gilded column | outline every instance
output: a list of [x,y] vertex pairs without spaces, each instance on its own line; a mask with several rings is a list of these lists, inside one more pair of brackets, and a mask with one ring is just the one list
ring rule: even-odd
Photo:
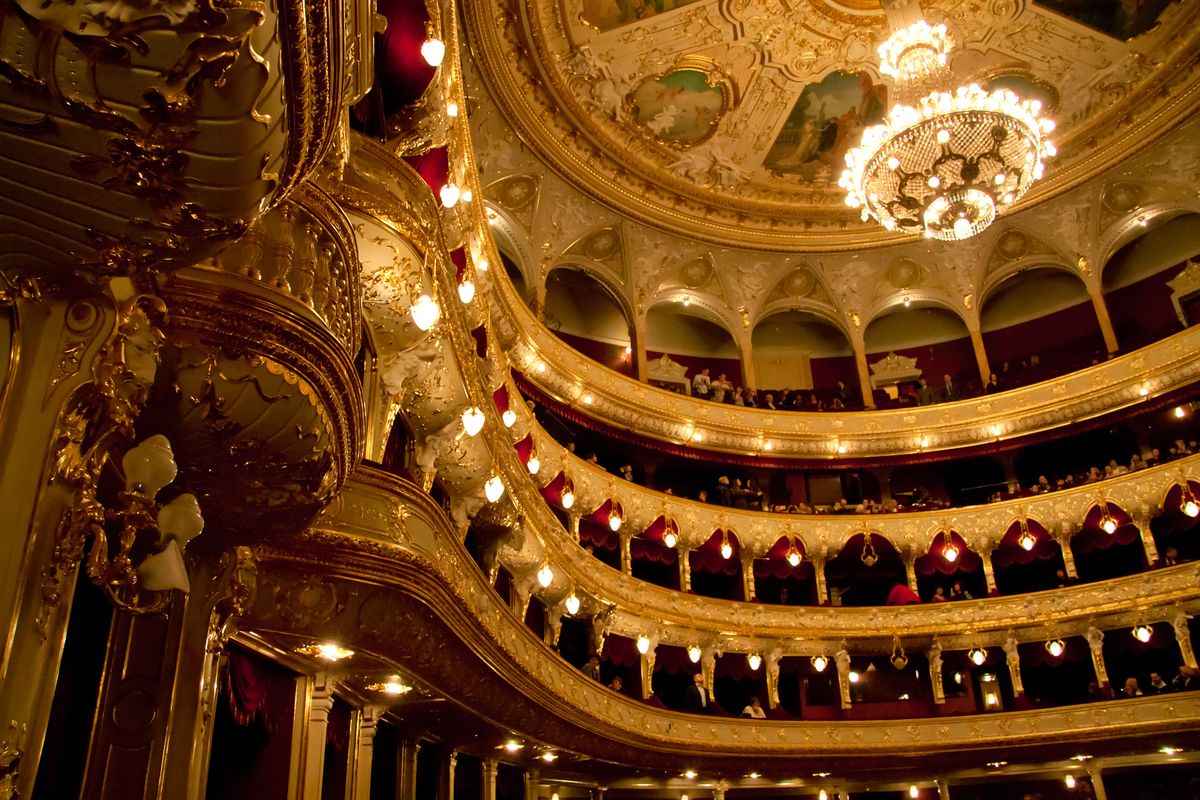
[[641,691],[642,699],[649,699],[653,694],[653,687],[652,685],[656,655],[657,639],[652,639],[649,647],[646,653],[640,655]]
[[349,800],[370,800],[374,742],[379,719],[387,707],[372,705],[367,705],[358,714],[357,739],[357,753],[352,774],[347,777],[350,782],[346,795]]
[[741,559],[741,566],[743,582],[744,599],[748,602],[754,600],[756,593],[756,586],[754,572],[754,560],[752,554],[744,553]]
[[1086,636],[1097,681],[1100,687],[1107,689],[1110,685],[1103,654],[1103,645],[1104,633],[1094,625],[1089,627]]
[[905,553],[905,567],[908,585],[911,591],[915,594],[919,595],[915,562],[916,560],[916,554],[910,550]]
[[942,777],[937,783],[939,800],[950,800],[951,796],[949,785],[946,779]]
[[851,664],[850,656],[844,646],[835,653],[834,659],[836,667],[841,707],[843,709],[850,709],[851,703],[850,680],[849,676]]
[[524,800],[538,800],[539,791],[538,770],[533,768],[525,769],[523,780],[524,793],[523,791]]
[[871,409],[875,408],[865,349],[865,344],[860,337],[854,337],[853,344],[854,354],[863,404],[865,408]]
[[457,752],[451,751],[443,756],[438,783],[437,800],[454,800],[455,773],[457,760]]
[[1010,635],[1003,646],[1006,656],[1006,662],[1009,670],[1014,696],[1019,696],[1024,694],[1023,686],[1020,669],[1020,662],[1018,644],[1014,636]]
[[398,800],[416,800],[417,782],[417,768],[419,753],[422,745],[419,740],[407,736],[400,742],[398,757],[398,774],[397,778],[398,792]]
[[289,795],[300,800],[321,800],[323,779],[324,758],[327,736],[328,718],[333,705],[333,683],[328,673],[317,673],[317,675],[299,678],[305,685],[299,701],[307,700],[307,714],[302,715],[303,735],[295,737],[299,746],[300,763],[295,765],[296,750],[292,751],[294,768],[290,773],[297,782],[296,791]]
[[829,602],[829,597],[824,569],[826,560],[823,554],[821,555],[813,555],[811,560],[814,572],[818,605],[827,605]]
[[705,648],[703,653],[701,662],[704,685],[709,694],[709,699],[713,698],[713,688],[715,677],[715,663],[716,653],[710,648]]
[[1091,782],[1095,800],[1107,800],[1107,795],[1102,778],[1102,772],[1100,768],[1090,764],[1086,769]]
[[992,556],[995,548],[989,544],[980,553],[988,595],[993,595],[998,594]]
[[1055,537],[1061,549],[1065,570],[1067,577],[1073,580],[1078,580],[1078,575],[1073,552],[1071,548],[1071,533],[1064,529],[1059,529],[1056,533]]
[[1145,515],[1141,515],[1134,521],[1139,531],[1143,545],[1148,566],[1152,566],[1159,561],[1159,554],[1153,538],[1149,517]]
[[1172,625],[1182,657],[1183,663],[1194,669],[1200,669],[1195,653],[1191,637],[1190,628],[1188,622],[1192,617],[1180,611],[1172,621]]
[[977,321],[973,325],[969,325],[968,328],[981,380],[981,385],[986,386],[989,380],[991,373],[990,367],[980,329]]
[[1103,295],[1101,287],[1097,285],[1093,286],[1089,285],[1088,290],[1107,350],[1111,354],[1119,351],[1119,345]]
[[631,542],[631,536],[624,534],[619,535],[620,543],[620,559],[621,571],[627,575],[632,575]]
[[776,649],[769,652],[765,660],[766,670],[768,708],[773,709],[779,706],[779,691],[780,663],[782,656],[782,650]]
[[482,766],[482,800],[496,800],[496,783],[498,767],[498,763],[493,759],[484,759]]
[[680,546],[679,553],[680,587],[683,592],[691,592],[690,563],[689,552]]
[[939,642],[935,639],[928,653],[929,674],[934,702],[939,705],[945,703],[944,687],[942,677],[942,649]]
[[643,316],[636,316],[634,322],[633,340],[631,344],[634,372],[634,376],[640,381],[644,382],[648,380],[647,367],[645,320]]

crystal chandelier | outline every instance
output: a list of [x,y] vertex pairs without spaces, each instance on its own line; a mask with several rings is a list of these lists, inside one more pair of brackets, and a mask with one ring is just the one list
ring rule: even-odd
[[1044,172],[1043,158],[1056,154],[1053,145],[1043,137],[1055,128],[1052,121],[1040,115],[1040,101],[1022,99],[1009,90],[986,91],[973,83],[950,92],[938,90],[953,42],[944,25],[931,26],[921,19],[896,31],[879,49],[880,71],[894,79],[898,102],[883,122],[864,129],[860,145],[845,154],[847,166],[840,179],[848,207],[861,208],[862,219],[875,218],[884,228],[951,241],[969,238],[988,227],[1000,211],[1016,202]]

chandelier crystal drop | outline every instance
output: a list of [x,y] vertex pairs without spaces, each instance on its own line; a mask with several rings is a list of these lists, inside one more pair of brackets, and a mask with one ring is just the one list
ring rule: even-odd
[[875,219],[886,229],[950,241],[966,239],[986,229],[1003,210],[1021,198],[1044,172],[1044,159],[1055,154],[1054,146],[1044,138],[1054,129],[1054,122],[1042,116],[1040,101],[1022,99],[1010,90],[987,91],[974,84],[949,91],[928,88],[940,81],[953,42],[944,25],[931,26],[922,20],[896,31],[879,49],[881,72],[894,78],[898,101],[883,122],[865,128],[860,144],[845,154],[847,166],[838,183],[847,192],[846,205],[861,209],[862,220]]

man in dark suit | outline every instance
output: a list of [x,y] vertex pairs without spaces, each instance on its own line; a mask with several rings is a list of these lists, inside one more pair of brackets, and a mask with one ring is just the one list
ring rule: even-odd
[[710,713],[712,705],[712,697],[704,685],[703,673],[698,673],[693,676],[694,683],[686,690],[684,707],[686,711],[697,713]]
[[942,392],[943,402],[950,402],[959,399],[960,395],[959,388],[953,381],[949,374],[944,374],[944,384]]

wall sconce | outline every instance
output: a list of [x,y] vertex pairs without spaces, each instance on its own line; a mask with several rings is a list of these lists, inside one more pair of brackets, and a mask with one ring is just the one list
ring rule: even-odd
[[460,299],[463,304],[470,304],[474,299],[476,292],[475,284],[469,278],[465,278],[458,286],[458,292]]
[[1032,551],[1037,542],[1036,538],[1030,530],[1026,519],[1020,520],[1020,534],[1017,541],[1018,545],[1023,549],[1027,551]]
[[793,536],[787,553],[785,557],[789,565],[794,568],[799,566],[802,561],[802,556],[799,550],[796,537]]
[[750,667],[751,671],[758,671],[762,662],[761,656],[757,653],[752,653],[747,656],[748,667]]
[[570,616],[575,616],[579,611],[581,606],[581,602],[578,596],[573,592],[568,595],[564,602],[565,608]]
[[823,655],[816,655],[811,658],[811,665],[816,672],[821,673],[827,668],[829,662],[827,657]]
[[[122,459],[126,487],[119,494],[119,507],[107,511],[107,517],[119,525],[116,554],[112,553],[104,523],[105,512],[97,502],[89,532],[93,540],[86,567],[91,582],[104,589],[117,608],[134,613],[145,613],[162,609],[171,598],[166,592],[174,588],[189,593],[190,585],[182,554],[188,542],[203,530],[204,522],[196,496],[183,493],[161,507],[155,497],[164,487],[175,480],[177,469],[170,442],[164,435],[154,435],[128,450]],[[134,564],[134,550],[139,541],[147,543],[151,553]],[[139,597],[139,590],[159,593],[149,600]]]
[[536,476],[540,470],[540,461],[534,452],[532,450],[526,463],[527,468],[530,474]]
[[446,46],[435,34],[432,23],[427,23],[426,28],[426,39],[422,44],[420,48],[421,55],[429,66],[435,68],[439,67],[443,62],[446,50]]
[[982,666],[988,657],[985,649],[977,647],[968,651],[968,658],[977,666]]
[[493,475],[484,483],[484,490],[485,496],[488,502],[495,503],[503,496],[505,490],[504,483],[498,475]]
[[674,548],[678,542],[678,525],[673,518],[667,517],[664,524],[663,543],[669,548]]
[[565,477],[560,499],[562,507],[567,510],[573,507],[575,500],[574,486],[572,481],[569,477]]
[[650,648],[650,639],[644,635],[639,635],[636,641],[636,645],[638,652],[644,655],[648,653]]
[[729,540],[727,531],[722,530],[722,538],[720,548],[720,552],[723,559],[727,560],[731,558],[733,553],[733,548],[731,543]]
[[942,534],[942,555],[945,560],[950,563],[954,563],[960,554],[960,550],[954,542],[950,534],[947,530],[943,529]]
[[1102,505],[1103,511],[1100,523],[1100,529],[1109,535],[1113,535],[1116,531],[1118,527],[1116,520],[1110,514],[1108,509],[1107,502]]
[[863,546],[860,559],[867,567],[873,567],[878,560],[878,556],[874,548],[871,533],[867,531],[864,535]]
[[1148,643],[1153,636],[1153,630],[1150,626],[1143,624],[1132,627],[1131,633],[1135,639],[1143,643]]
[[502,421],[505,427],[510,428],[514,425],[517,420],[517,414],[510,408],[502,412]]
[[701,648],[697,645],[694,644],[688,647],[687,651],[689,659],[692,663],[697,663],[700,661],[702,654]]
[[421,294],[410,308],[410,313],[417,328],[422,331],[428,331],[434,326],[440,317],[440,310],[437,303],[427,294]]
[[1046,642],[1045,647],[1048,653],[1052,656],[1056,658],[1060,657],[1065,651],[1065,643],[1060,639],[1054,639]]
[[474,437],[481,431],[485,423],[486,417],[483,411],[477,407],[470,407],[463,412],[461,416],[463,427],[468,436]]
[[554,574],[553,570],[549,564],[546,563],[541,566],[536,575],[538,582],[542,588],[548,588],[554,580]]
[[623,506],[615,499],[610,500],[610,509],[608,523],[610,528],[613,532],[617,532],[623,523]]

